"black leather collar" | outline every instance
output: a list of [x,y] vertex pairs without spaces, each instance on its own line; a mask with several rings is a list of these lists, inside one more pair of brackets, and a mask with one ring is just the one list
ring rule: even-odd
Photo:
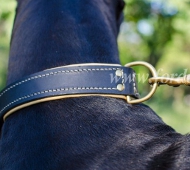
[[38,103],[53,100],[72,97],[89,96],[96,95],[107,96],[126,99],[126,96],[130,96],[138,99],[138,94],[136,86],[135,75],[134,71],[130,68],[119,65],[113,64],[97,64],[93,63],[91,64],[85,64],[71,65],[49,69],[44,71],[33,74],[22,79],[6,87],[0,94],[0,117],[1,121],[14,112],[25,107]]

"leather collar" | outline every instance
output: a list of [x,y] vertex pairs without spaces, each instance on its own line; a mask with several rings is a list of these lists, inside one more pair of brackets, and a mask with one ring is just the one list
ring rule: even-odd
[[26,77],[6,87],[0,94],[0,117],[1,121],[16,111],[25,107],[38,103],[47,101],[60,99],[73,97],[90,96],[96,95],[103,96],[108,96],[118,98],[126,99],[126,96],[130,96],[138,99],[138,95],[137,88],[135,78],[135,72],[130,68],[115,64],[106,64],[92,63],[90,64],[81,64],[64,66],[50,69],[39,72]]

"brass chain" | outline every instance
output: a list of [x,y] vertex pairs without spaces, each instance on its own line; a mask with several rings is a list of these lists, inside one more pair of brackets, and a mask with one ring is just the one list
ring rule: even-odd
[[149,78],[148,82],[152,87],[152,88],[149,93],[149,94],[142,98],[138,99],[133,99],[129,96],[127,96],[127,102],[133,104],[140,103],[145,101],[152,97],[156,90],[159,85],[167,85],[175,87],[177,87],[181,85],[185,85],[190,86],[190,74],[183,77],[172,78],[164,77],[158,77],[156,70],[152,65],[146,62],[142,61],[134,61],[136,62],[132,62],[125,65],[127,67],[139,66],[139,65],[147,67],[150,71],[153,77]]
[[148,80],[151,85],[155,83],[158,83],[158,85],[167,85],[175,87],[177,87],[181,85],[183,85],[190,86],[190,74],[187,75],[183,76],[185,77],[170,78],[166,77],[153,77]]

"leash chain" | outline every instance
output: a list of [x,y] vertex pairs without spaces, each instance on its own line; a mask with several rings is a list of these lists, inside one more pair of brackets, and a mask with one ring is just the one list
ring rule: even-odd
[[140,65],[148,68],[150,71],[153,77],[149,78],[148,82],[152,87],[148,95],[142,98],[138,99],[133,99],[129,96],[127,96],[127,102],[133,104],[143,102],[147,100],[152,97],[154,93],[155,93],[158,86],[163,85],[167,85],[175,87],[182,85],[190,86],[190,74],[186,75],[183,77],[172,78],[164,77],[160,77],[158,76],[155,68],[150,64],[146,62],[142,61],[134,61],[136,62],[132,62],[125,65],[127,67],[139,66]]

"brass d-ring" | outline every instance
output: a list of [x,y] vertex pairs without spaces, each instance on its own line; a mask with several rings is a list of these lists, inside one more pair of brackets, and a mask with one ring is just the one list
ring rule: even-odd
[[[158,86],[158,84],[156,81],[152,86],[152,88],[148,95],[145,96],[145,97],[138,99],[134,99],[132,100],[130,96],[127,96],[127,102],[131,104],[134,104],[143,102],[147,100],[152,97],[152,96],[155,92]],[[132,62],[125,65],[125,67],[129,67],[141,65],[147,67],[150,71],[151,72],[153,77],[155,78],[158,77],[157,73],[154,67],[150,64],[146,62],[142,61],[135,61],[137,62]]]

